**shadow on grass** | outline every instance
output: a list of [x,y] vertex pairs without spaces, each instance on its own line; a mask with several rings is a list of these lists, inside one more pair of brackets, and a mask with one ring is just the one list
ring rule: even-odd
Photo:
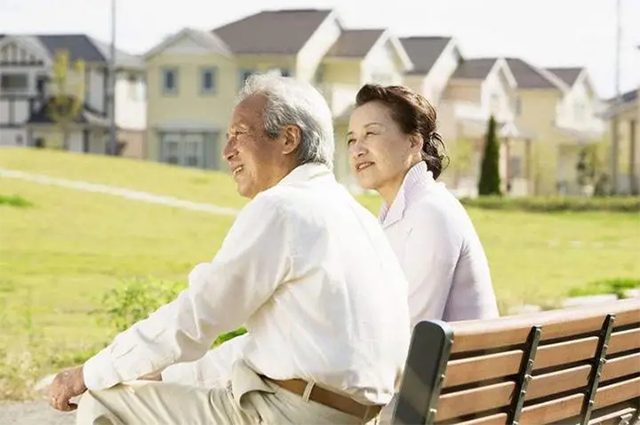
[[616,294],[619,298],[623,298],[624,294],[627,290],[640,288],[640,279],[634,278],[625,278],[620,277],[616,278],[594,281],[582,286],[572,288],[569,292],[568,295],[572,297],[593,295],[610,294]]

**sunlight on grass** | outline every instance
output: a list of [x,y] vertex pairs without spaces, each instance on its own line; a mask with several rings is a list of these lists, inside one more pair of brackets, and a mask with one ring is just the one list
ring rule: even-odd
[[[16,196],[31,203],[29,209],[0,205],[0,373],[0,398],[19,398],[28,396],[26,390],[34,379],[61,367],[81,362],[113,336],[113,329],[99,320],[104,313],[101,301],[105,293],[126,279],[146,278],[170,281],[185,281],[189,272],[196,263],[213,258],[233,220],[231,216],[221,216],[144,203],[96,193],[90,193],[0,177],[0,199]],[[502,312],[513,304],[536,303],[551,307],[577,287],[596,281],[640,278],[640,223],[638,214],[592,212],[548,214],[468,208],[486,250]],[[0,167],[66,178],[120,186],[188,200],[238,208],[246,202],[236,194],[234,182],[226,175],[147,162],[53,152],[3,149],[0,153]],[[376,196],[364,195],[357,199],[376,215],[381,201]]]
[[233,179],[227,174],[146,161],[100,155],[81,154],[41,149],[3,148],[0,152],[0,168],[23,171],[55,177],[121,187],[198,202],[204,202],[227,207],[241,207],[248,202],[237,193]]

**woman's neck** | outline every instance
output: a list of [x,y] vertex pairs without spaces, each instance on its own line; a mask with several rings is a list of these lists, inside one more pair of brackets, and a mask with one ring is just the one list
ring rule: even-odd
[[389,180],[386,184],[382,186],[377,190],[381,197],[388,207],[392,207],[391,206],[396,198],[409,171],[417,164],[422,160],[416,160],[407,168],[402,172],[398,174],[395,178]]

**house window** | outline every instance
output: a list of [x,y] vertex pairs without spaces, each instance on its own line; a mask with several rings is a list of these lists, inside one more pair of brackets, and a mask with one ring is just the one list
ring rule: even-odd
[[169,94],[174,94],[178,92],[178,68],[167,68],[162,70],[162,92]]
[[46,94],[46,88],[48,80],[48,76],[38,76],[36,82],[36,86],[37,94],[40,96],[45,96]]
[[256,73],[255,69],[241,68],[239,71],[239,86],[242,87],[250,76]]
[[282,68],[280,71],[281,75],[284,77],[290,77],[292,75],[290,69],[286,68]]
[[217,68],[207,67],[209,68],[202,68],[200,75],[200,89],[201,93],[206,94],[215,94],[216,90],[217,82]]
[[516,97],[515,102],[515,110],[516,116],[520,116],[522,112],[522,104],[521,99],[520,97]]
[[15,74],[3,74],[0,78],[0,90],[8,92],[22,92],[27,91],[28,87],[28,74]]
[[217,169],[219,166],[218,158],[220,154],[218,147],[218,132],[186,132],[170,132],[162,133],[160,138],[161,144],[160,158],[162,162],[183,166],[202,168],[210,168]]

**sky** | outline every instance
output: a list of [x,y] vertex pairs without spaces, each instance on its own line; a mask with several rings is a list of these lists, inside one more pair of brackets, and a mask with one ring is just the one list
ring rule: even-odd
[[[365,0],[144,0],[116,0],[117,48],[133,53],[144,53],[169,35],[185,27],[208,30],[265,9],[296,8],[330,8],[336,10],[344,26],[348,28],[388,28],[399,36],[422,35],[443,35],[456,37],[464,57],[510,56],[522,58],[542,67],[585,66],[599,95],[606,98],[616,94],[616,2],[620,3],[620,18],[621,36],[619,89],[624,92],[640,86],[640,0]],[[85,33],[104,41],[111,41],[111,0],[0,0],[0,33],[42,34],[47,33]]]

